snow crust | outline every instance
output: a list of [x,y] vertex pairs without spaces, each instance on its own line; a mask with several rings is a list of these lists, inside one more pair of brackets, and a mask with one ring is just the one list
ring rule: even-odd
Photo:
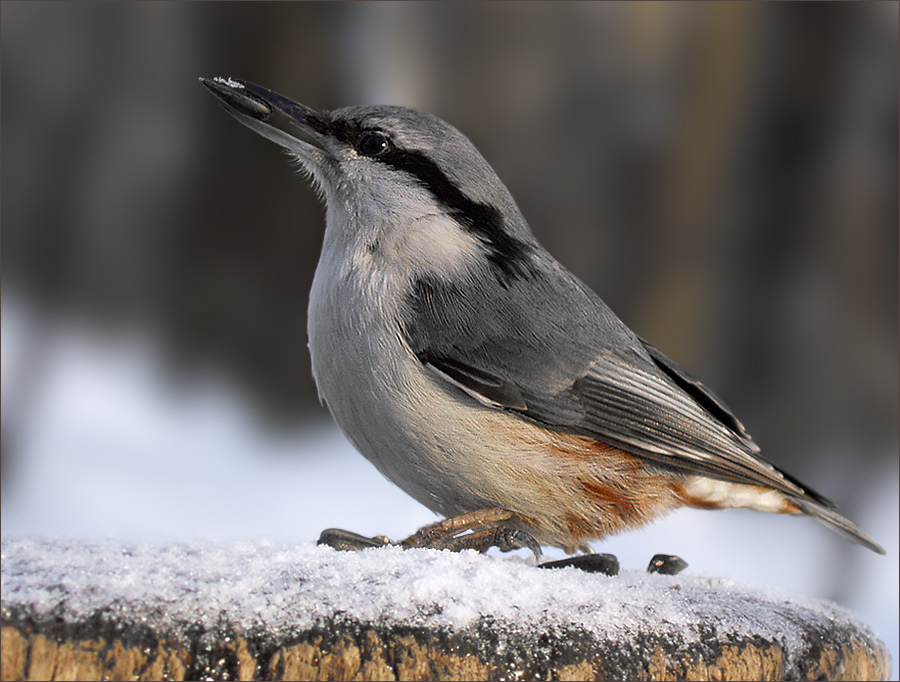
[[461,630],[487,617],[522,631],[575,627],[615,642],[640,632],[681,637],[689,641],[712,628],[721,635],[757,635],[781,643],[789,653],[803,648],[803,625],[814,623],[868,630],[851,613],[834,604],[773,589],[697,575],[664,576],[626,569],[615,578],[574,569],[540,570],[522,558],[387,547],[359,552],[341,552],[311,544],[277,545],[269,542],[148,544],[23,538],[2,540],[2,601],[4,610],[17,606],[29,606],[38,617],[50,614],[70,621],[97,615],[139,619],[166,632],[191,625],[212,629],[224,622],[246,631],[260,629],[278,636],[304,630],[336,617],[348,617],[365,624]]

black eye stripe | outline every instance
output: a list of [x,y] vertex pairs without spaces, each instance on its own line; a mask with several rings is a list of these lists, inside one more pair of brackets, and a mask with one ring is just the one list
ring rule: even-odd
[[[403,150],[392,143],[388,134],[375,128],[366,128],[348,121],[332,121],[329,130],[335,137],[373,160],[413,176],[460,225],[482,241],[490,250],[488,258],[498,268],[502,283],[526,275],[531,271],[530,259],[531,246],[511,235],[506,231],[501,211],[493,204],[476,202],[467,196],[440,168],[435,162],[424,153],[417,150]],[[375,154],[367,154],[361,150],[360,145],[367,136],[384,138],[387,147],[381,149]]]
[[501,283],[527,274],[531,271],[529,256],[532,247],[508,233],[500,210],[492,204],[476,202],[463,193],[460,189],[439,167],[435,162],[420,151],[406,151],[393,148],[386,153],[379,156],[377,160],[395,169],[403,171],[415,177],[435,198],[461,226],[480,239],[490,250],[488,258],[502,273]]

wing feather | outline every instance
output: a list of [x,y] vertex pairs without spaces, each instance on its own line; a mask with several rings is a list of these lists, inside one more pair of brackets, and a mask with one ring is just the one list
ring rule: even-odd
[[[635,335],[586,287],[548,257],[540,271],[546,274],[508,283],[505,299],[489,296],[491,286],[460,283],[448,284],[434,279],[418,280],[408,299],[409,315],[401,325],[412,351],[434,375],[461,390],[488,408],[506,410],[556,429],[594,438],[668,468],[738,483],[764,486],[832,508],[834,504],[764,460],[743,425],[720,399],[652,345]],[[567,310],[559,310],[558,301],[567,301]]]

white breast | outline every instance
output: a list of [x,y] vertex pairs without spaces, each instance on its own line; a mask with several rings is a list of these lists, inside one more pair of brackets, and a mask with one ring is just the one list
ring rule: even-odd
[[[326,243],[310,294],[309,337],[313,371],[319,392],[347,437],[382,473],[414,497],[434,510],[449,513],[461,497],[479,497],[460,484],[461,476],[450,474],[466,467],[459,459],[467,456],[464,431],[471,431],[472,410],[459,403],[427,372],[405,342],[401,328],[403,299],[410,280],[394,263],[376,261],[385,256],[365,251],[348,257],[342,246]],[[424,239],[416,254],[437,264],[458,259],[469,245],[451,244],[427,250]],[[397,257],[398,244],[386,256]],[[428,229],[441,229],[433,224]]]

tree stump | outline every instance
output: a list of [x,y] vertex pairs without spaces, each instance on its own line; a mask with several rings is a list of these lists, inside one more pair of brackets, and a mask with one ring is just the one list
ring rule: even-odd
[[830,603],[708,577],[686,575],[666,576],[626,570],[613,577],[567,569],[541,572],[521,559],[385,547],[352,554],[315,546],[277,547],[266,543],[150,545],[19,539],[2,542],[2,679],[302,679],[307,680],[676,679],[822,679],[887,680],[891,667],[886,647],[854,615]]

